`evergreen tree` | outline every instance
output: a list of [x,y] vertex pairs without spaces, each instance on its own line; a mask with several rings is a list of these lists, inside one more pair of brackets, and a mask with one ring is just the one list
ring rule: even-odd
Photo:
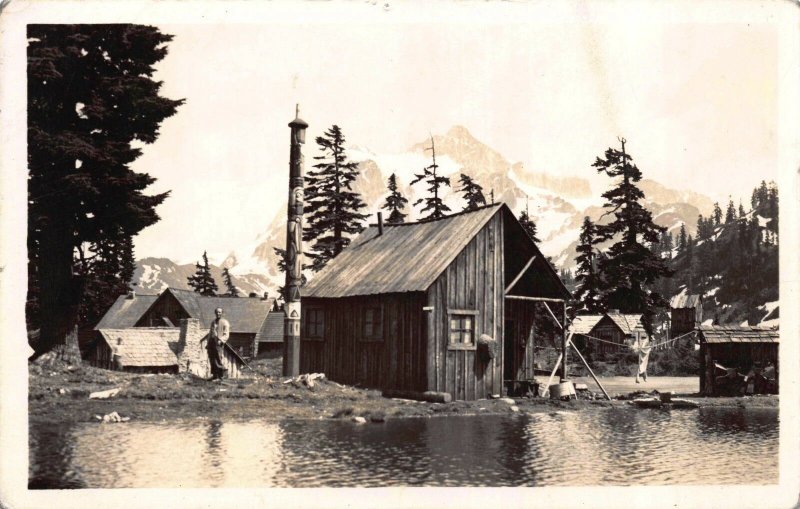
[[460,176],[461,191],[466,202],[464,209],[466,211],[473,210],[486,205],[486,200],[482,191],[483,188],[467,175],[463,173]]
[[35,346],[37,356],[64,342],[77,323],[87,284],[92,284],[91,268],[76,257],[80,248],[87,252],[109,234],[120,235],[114,241],[133,236],[159,219],[154,208],[165,200],[169,193],[149,195],[143,191],[156,180],[149,175],[132,171],[130,166],[142,153],[135,143],[151,144],[158,138],[160,122],[174,114],[182,102],[159,96],[161,83],[153,79],[156,64],[167,55],[167,43],[173,38],[150,26],[123,24],[90,24],[78,25],[32,24],[27,27],[28,47],[27,88],[28,106],[28,248],[29,262],[28,315],[26,319],[30,327],[40,327],[40,340]]
[[682,223],[680,228],[678,242],[678,248],[680,252],[685,252],[687,245],[687,234],[685,226],[685,223]]
[[233,297],[239,297],[239,290],[233,282],[232,277],[227,266],[222,270],[223,281],[227,289],[226,296]]
[[388,180],[388,189],[390,193],[387,197],[382,209],[391,211],[387,221],[388,224],[398,224],[403,223],[405,218],[407,215],[402,212],[409,201],[399,192],[397,182],[396,175],[393,173]]
[[424,181],[428,186],[427,190],[431,195],[417,200],[413,205],[426,204],[421,210],[422,213],[429,211],[431,212],[420,220],[434,220],[444,217],[446,212],[451,210],[443,201],[439,195],[439,191],[440,187],[445,186],[450,187],[450,183],[449,178],[437,175],[438,164],[436,164],[434,140],[431,136],[432,165],[424,168],[422,174],[415,174],[415,179],[410,183],[413,185],[419,182]]
[[601,289],[601,280],[596,268],[595,250],[597,228],[586,215],[583,223],[579,239],[579,244],[576,250],[578,254],[576,258],[577,265],[575,277],[577,287],[574,293],[574,299],[580,303],[579,310],[583,310],[590,314],[597,314],[603,312]]
[[726,211],[725,222],[727,224],[732,223],[736,218],[736,211],[734,205],[733,199],[729,199],[729,203]]
[[740,201],[738,209],[738,217],[740,218],[744,218],[746,215],[745,211],[741,202],[742,201]]
[[722,211],[718,202],[714,203],[713,217],[714,221],[714,225],[716,226],[720,225],[722,217]]
[[84,294],[79,309],[79,324],[83,327],[92,327],[97,324],[119,295],[127,293],[130,289],[135,269],[135,264],[132,239],[118,231],[116,235],[110,235],[106,238],[89,246],[89,252],[84,250],[84,246],[80,246],[78,250],[78,260],[75,265],[75,272],[80,274],[86,283],[84,289]]
[[316,142],[323,155],[313,157],[319,162],[312,167],[317,170],[309,171],[305,178],[306,185],[305,194],[306,199],[305,211],[307,222],[303,234],[303,241],[312,242],[311,248],[304,253],[313,260],[310,267],[313,271],[318,271],[339,254],[350,242],[350,236],[360,233],[364,228],[363,222],[369,215],[358,212],[366,207],[359,194],[352,190],[352,185],[358,175],[358,163],[348,161],[345,151],[345,138],[338,125],[334,125],[321,136],[316,138]]
[[214,296],[217,294],[218,288],[211,273],[206,251],[204,251],[203,258],[203,264],[196,263],[196,270],[195,274],[187,278],[189,286],[196,292],[204,296]]
[[540,243],[537,234],[537,227],[534,221],[530,218],[527,207],[520,213],[519,221],[523,228],[531,239],[536,243]]
[[599,270],[604,280],[604,306],[630,313],[643,313],[642,321],[647,333],[653,334],[652,321],[657,309],[668,304],[662,296],[651,288],[658,278],[671,276],[672,272],[667,266],[665,261],[651,251],[647,246],[657,242],[661,233],[666,230],[653,222],[652,215],[641,203],[645,194],[635,185],[642,179],[642,174],[625,151],[625,140],[621,138],[622,150],[610,148],[605,151],[605,159],[598,158],[593,165],[599,173],[604,173],[613,179],[621,178],[616,186],[603,193],[608,214],[613,214],[614,218],[609,224],[598,226],[598,237],[603,240],[617,239],[608,250],[608,259],[600,263]]
[[766,216],[769,220],[766,226],[771,231],[776,234],[778,233],[778,212],[779,204],[777,187],[775,183],[771,182],[768,190],[766,210]]

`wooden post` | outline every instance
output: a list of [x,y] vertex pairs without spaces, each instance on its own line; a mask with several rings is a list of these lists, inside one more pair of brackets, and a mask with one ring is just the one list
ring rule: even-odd
[[607,399],[610,401],[611,399],[606,391],[593,372],[588,363],[577,348],[571,341],[571,334],[568,343],[573,349],[584,364],[589,372],[592,378],[601,390]]
[[300,367],[300,330],[301,316],[300,289],[302,277],[302,244],[303,222],[303,155],[300,147],[305,141],[305,130],[309,125],[299,118],[299,105],[296,110],[296,118],[288,125],[291,129],[289,181],[289,193],[287,217],[286,256],[286,270],[284,290],[285,313],[284,324],[284,344],[283,375],[293,377],[299,375]]
[[567,325],[566,327],[567,318],[566,301],[563,301],[563,320],[561,328],[562,328],[562,352],[561,379],[562,382],[567,380]]

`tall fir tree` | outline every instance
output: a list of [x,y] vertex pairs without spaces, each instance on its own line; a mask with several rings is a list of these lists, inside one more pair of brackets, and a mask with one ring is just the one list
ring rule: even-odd
[[400,192],[398,188],[396,175],[393,172],[388,179],[388,187],[389,193],[384,204],[381,208],[390,211],[390,215],[387,219],[387,224],[397,224],[404,223],[406,215],[403,211],[408,201]]
[[717,226],[721,224],[722,216],[722,211],[718,202],[714,203],[713,215],[714,225]]
[[85,251],[85,246],[80,246],[78,250],[78,260],[75,267],[75,272],[80,274],[86,282],[82,301],[79,310],[79,324],[84,327],[96,325],[118,296],[127,292],[131,289],[135,266],[132,239],[118,231],[116,235],[111,235],[89,246],[89,252]]
[[604,312],[601,291],[602,282],[597,270],[597,261],[595,255],[595,249],[597,228],[586,215],[582,226],[577,250],[575,280],[577,285],[573,298],[580,303],[579,311],[584,311],[590,314],[598,314]]
[[144,228],[159,221],[155,209],[169,195],[143,193],[156,180],[147,174],[134,172],[130,166],[143,152],[136,144],[156,142],[161,122],[175,113],[182,100],[170,100],[159,95],[161,83],[153,79],[156,66],[167,54],[167,44],[173,38],[154,27],[128,24],[88,24],[78,25],[32,24],[27,27],[28,169],[28,233],[27,242],[29,261],[28,326],[40,329],[40,339],[35,346],[37,357],[57,345],[62,345],[77,324],[87,285],[92,283],[87,266],[75,271],[77,249],[101,242],[109,232],[131,238]]
[[745,217],[746,215],[746,213],[740,200],[739,206],[738,209],[738,216],[740,219]]
[[196,270],[195,274],[187,278],[188,284],[194,291],[204,296],[213,296],[217,295],[218,287],[211,273],[206,251],[204,250],[202,266],[200,263],[196,263]]
[[225,295],[229,297],[239,297],[239,290],[234,283],[228,267],[224,267],[222,272],[223,280],[227,290]]
[[526,209],[521,212],[519,219],[519,221],[523,228],[531,239],[536,243],[540,243],[540,240],[538,238],[538,231],[537,227],[535,223],[531,218],[528,211],[527,204]]
[[314,271],[319,271],[332,259],[336,257],[350,242],[350,236],[360,233],[364,228],[364,221],[369,215],[359,212],[367,207],[358,193],[352,190],[352,185],[358,175],[358,164],[347,159],[345,148],[345,137],[339,126],[334,125],[321,136],[316,138],[316,142],[322,154],[313,158],[319,162],[306,174],[305,211],[307,222],[303,232],[303,240],[312,243],[309,250],[304,253],[313,260],[309,267]]
[[681,223],[678,240],[678,248],[680,252],[685,251],[687,244],[687,233],[685,223]]
[[459,182],[461,185],[460,192],[462,192],[466,204],[463,210],[466,211],[473,210],[486,205],[486,200],[481,186],[466,174],[462,173],[459,178]]
[[416,201],[413,205],[425,204],[420,213],[429,211],[428,215],[422,218],[421,221],[438,219],[443,217],[451,210],[443,201],[440,196],[440,188],[444,186],[450,187],[450,179],[437,174],[438,166],[436,162],[435,147],[433,137],[431,137],[431,142],[432,164],[424,168],[422,174],[415,174],[415,179],[410,183],[413,185],[419,182],[425,182],[428,186],[427,190],[429,195]]
[[613,214],[614,218],[609,224],[597,226],[599,240],[616,240],[608,250],[608,259],[601,261],[599,269],[604,281],[603,304],[608,308],[613,308],[629,313],[642,313],[642,322],[649,335],[653,333],[653,319],[658,307],[666,307],[667,303],[662,295],[652,289],[654,282],[661,277],[669,277],[673,273],[664,260],[652,252],[648,246],[658,242],[660,234],[666,230],[653,222],[652,215],[641,203],[644,199],[644,194],[636,184],[641,180],[642,174],[625,150],[625,138],[621,140],[621,150],[610,148],[605,151],[605,159],[598,157],[593,165],[598,171],[614,179],[619,179],[617,185],[604,193],[606,214]]
[[728,224],[733,222],[736,218],[736,211],[733,200],[729,198],[728,208],[727,206],[725,217],[725,223]]

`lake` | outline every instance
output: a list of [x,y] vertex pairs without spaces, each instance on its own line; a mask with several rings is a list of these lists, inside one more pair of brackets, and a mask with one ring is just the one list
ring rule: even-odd
[[218,487],[501,486],[735,484],[769,484],[778,483],[778,409],[705,408],[697,410],[639,410],[631,408],[611,408],[576,412],[566,411],[498,416],[396,419],[381,423],[358,424],[335,420],[266,422],[253,420],[226,422],[204,420],[176,423],[83,423],[56,430],[52,425],[32,425],[29,440],[29,488]]

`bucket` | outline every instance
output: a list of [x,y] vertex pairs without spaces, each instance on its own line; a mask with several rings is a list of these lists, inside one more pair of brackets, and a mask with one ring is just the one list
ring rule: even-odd
[[549,387],[549,391],[551,399],[559,399],[576,395],[575,389],[573,384],[570,380],[556,384],[550,385]]

